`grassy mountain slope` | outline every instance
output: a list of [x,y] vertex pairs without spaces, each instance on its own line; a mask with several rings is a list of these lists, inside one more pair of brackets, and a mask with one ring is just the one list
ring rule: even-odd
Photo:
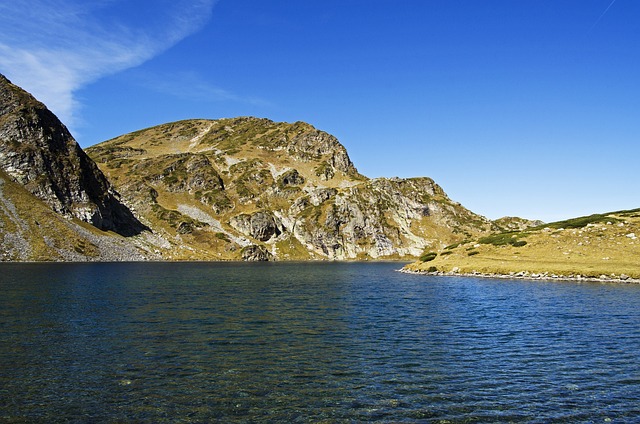
[[622,275],[637,279],[640,278],[640,209],[592,215],[543,225],[526,230],[500,233],[461,242],[433,252],[425,252],[421,260],[405,267],[411,271],[427,271],[494,274],[543,274],[567,277],[580,275],[580,276],[617,278]]
[[13,181],[4,171],[0,170],[0,261],[73,261],[100,260],[104,261],[127,260],[141,260],[155,256],[144,249],[144,244],[142,240],[136,242],[113,233],[106,233],[78,219],[66,217],[52,210],[48,204],[37,198],[20,184]]
[[436,248],[465,238],[486,234],[497,227],[448,198],[439,186],[429,178],[399,179],[369,179],[358,173],[343,146],[332,136],[305,123],[278,123],[265,119],[247,118],[213,120],[189,120],[166,124],[124,135],[92,147],[86,150],[143,222],[170,244],[159,250],[164,259],[247,259],[256,260],[279,259],[334,259],[401,258],[415,256],[429,246]]

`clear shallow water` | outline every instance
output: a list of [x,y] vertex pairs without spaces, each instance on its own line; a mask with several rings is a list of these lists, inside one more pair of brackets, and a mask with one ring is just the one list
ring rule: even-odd
[[419,276],[397,273],[398,264],[328,263],[230,264],[146,263],[138,264],[0,264],[0,422],[444,422],[640,422],[640,286],[538,282]]

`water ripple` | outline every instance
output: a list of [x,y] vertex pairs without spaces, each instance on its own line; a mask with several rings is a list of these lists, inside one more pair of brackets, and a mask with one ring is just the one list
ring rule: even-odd
[[13,422],[419,422],[459,422],[640,422],[640,333],[640,286],[425,277],[396,273],[397,264],[2,264],[0,283],[0,421]]

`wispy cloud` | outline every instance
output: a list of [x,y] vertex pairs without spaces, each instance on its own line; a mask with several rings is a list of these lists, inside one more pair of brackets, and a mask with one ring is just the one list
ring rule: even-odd
[[271,102],[257,97],[245,96],[231,92],[213,84],[202,77],[199,73],[191,71],[175,72],[169,74],[157,74],[146,72],[137,79],[138,84],[155,91],[179,98],[201,102],[207,102],[228,101],[249,104],[255,106],[263,106],[270,107],[274,105]]
[[148,1],[134,0],[14,0],[0,3],[0,71],[15,83],[25,88],[46,104],[65,122],[73,126],[76,121],[77,101],[73,95],[78,89],[100,78],[141,64],[171,47],[181,40],[200,29],[210,19],[215,0],[155,0],[151,6]]

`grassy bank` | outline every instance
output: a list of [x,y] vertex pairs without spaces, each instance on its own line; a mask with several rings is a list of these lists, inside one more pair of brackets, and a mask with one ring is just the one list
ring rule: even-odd
[[468,240],[436,252],[425,252],[421,260],[406,266],[407,270],[425,272],[449,272],[495,274],[507,274],[523,272],[564,276],[617,277],[623,274],[632,278],[640,278],[640,209],[594,215],[542,225],[525,231],[502,233],[474,240]]

